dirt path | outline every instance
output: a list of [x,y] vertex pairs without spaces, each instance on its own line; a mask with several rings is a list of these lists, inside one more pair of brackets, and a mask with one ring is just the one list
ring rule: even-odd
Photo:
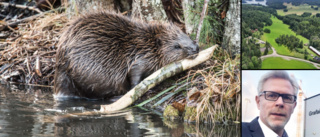
[[262,40],[255,38],[255,39],[259,41],[255,43],[261,44],[265,44],[266,42]]
[[[260,39],[256,38],[253,38],[258,41],[254,43],[256,44],[265,44],[266,42]],[[247,39],[252,39],[252,36],[248,36],[250,37],[244,38]],[[247,43],[248,45],[248,40]]]
[[272,57],[281,57],[287,60],[291,60],[292,59],[302,61],[304,62],[313,64],[317,69],[320,69],[319,65],[320,67],[320,64],[318,63],[317,63],[306,60],[294,57],[286,56],[277,54],[275,49],[272,47],[273,53],[269,55],[267,55],[261,56],[261,59],[264,60],[265,58]]

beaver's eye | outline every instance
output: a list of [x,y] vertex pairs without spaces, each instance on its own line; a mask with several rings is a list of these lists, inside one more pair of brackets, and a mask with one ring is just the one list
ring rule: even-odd
[[181,48],[180,44],[176,44],[175,47],[175,49],[181,49],[182,47]]

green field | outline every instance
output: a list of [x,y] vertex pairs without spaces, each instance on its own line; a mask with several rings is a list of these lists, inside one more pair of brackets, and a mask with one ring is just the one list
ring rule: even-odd
[[[267,41],[274,47],[278,54],[300,58],[304,59],[304,55],[300,53],[296,52],[290,52],[290,50],[285,46],[279,46],[275,41],[276,38],[283,34],[293,35],[303,41],[303,44],[309,43],[309,40],[300,35],[296,35],[296,33],[289,28],[289,25],[284,24],[282,21],[273,16],[272,15],[271,19],[273,23],[271,26],[266,26],[262,29],[269,28],[271,31],[271,33],[264,33],[264,35],[260,38],[264,41]],[[309,50],[307,46],[304,46],[304,49],[308,49],[306,50],[311,54],[316,55],[311,51]],[[308,58],[312,58],[310,55]]]
[[[311,5],[305,4],[298,6],[293,6],[290,2],[289,4],[287,3],[282,4],[286,6],[287,6],[288,12],[284,12],[283,9],[277,10],[278,15],[285,16],[283,15],[294,14],[300,15],[303,14],[304,12],[308,12],[313,14],[311,15],[315,15],[316,13],[320,13],[320,8],[319,10],[315,10],[311,8]],[[314,7],[318,7],[316,6],[314,5]]]
[[270,57],[263,60],[261,69],[318,69],[315,66],[309,63],[304,62],[296,60],[286,60],[280,57]]

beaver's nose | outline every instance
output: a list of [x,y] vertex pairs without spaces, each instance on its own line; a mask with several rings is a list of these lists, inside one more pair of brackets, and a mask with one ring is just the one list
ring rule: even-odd
[[199,53],[199,46],[197,46],[195,52],[198,53]]
[[194,49],[193,47],[192,53],[195,54],[199,53],[199,49],[198,44]]

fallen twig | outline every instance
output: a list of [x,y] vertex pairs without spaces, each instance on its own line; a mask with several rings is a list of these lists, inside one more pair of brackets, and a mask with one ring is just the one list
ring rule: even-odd
[[18,82],[8,82],[11,84],[15,84],[22,85],[31,86],[40,87],[49,88],[53,88],[53,86],[44,85],[36,84],[20,83]]
[[35,7],[28,6],[22,5],[12,4],[4,2],[0,2],[0,5],[9,6],[13,6],[17,8],[26,9],[32,10],[38,12],[38,13],[42,13],[42,11]]
[[152,88],[157,84],[158,84],[167,78],[168,78],[176,74],[195,66],[207,60],[211,57],[213,52],[217,46],[218,45],[215,45],[205,50],[200,52],[198,56],[194,59],[192,60],[186,59],[176,62],[170,64],[164,67],[153,73],[153,74],[146,78],[142,81],[136,86],[128,92],[121,98],[112,104],[108,105],[101,105],[100,113],[101,112],[110,112],[120,110],[125,108],[132,104],[135,101],[140,97],[148,90]]
[[16,26],[21,23],[24,22],[26,22],[36,19],[36,18],[44,16],[45,14],[51,12],[55,10],[62,10],[65,8],[57,8],[59,9],[55,9],[44,12],[42,12],[39,14],[34,15],[29,17],[24,18],[15,22],[6,24],[2,24],[2,26],[0,26],[0,31],[1,31],[7,28],[8,27],[12,27]]
[[40,77],[42,77],[41,69],[41,65],[40,60],[38,55],[36,58],[36,64],[35,62],[36,65],[35,70],[36,74]]
[[35,19],[44,15],[43,12],[42,14],[38,14],[25,18],[12,23],[4,24],[3,23],[1,27],[0,25],[0,31],[1,31],[7,28],[8,27],[12,27],[16,26],[21,23],[23,22],[27,22]]

